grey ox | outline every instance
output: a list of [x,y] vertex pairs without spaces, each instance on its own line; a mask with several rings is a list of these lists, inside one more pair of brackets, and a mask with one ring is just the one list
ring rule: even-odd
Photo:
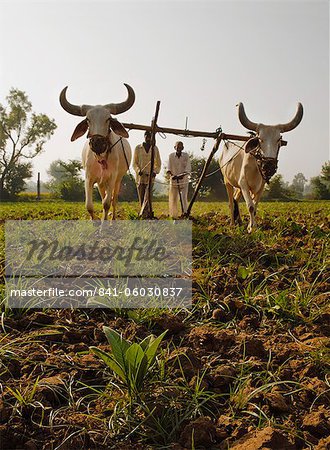
[[255,217],[258,203],[264,190],[265,185],[276,172],[278,161],[278,156],[282,138],[281,133],[290,131],[297,127],[301,121],[303,116],[303,107],[301,103],[298,103],[297,111],[293,119],[289,123],[274,125],[265,125],[261,123],[252,122],[246,115],[243,104],[239,102],[238,109],[238,114],[240,122],[244,127],[253,132],[253,136],[248,141],[243,144],[238,142],[235,143],[231,142],[225,142],[219,161],[229,199],[229,204],[231,215],[231,224],[234,225],[236,221],[240,224],[242,223],[238,206],[238,202],[242,194],[246,203],[250,217],[248,228],[250,234],[256,225]]
[[82,136],[88,131],[87,137],[89,140],[85,143],[82,153],[82,164],[85,171],[85,185],[86,207],[92,219],[94,219],[93,198],[93,187],[96,182],[102,199],[103,210],[102,221],[107,219],[109,210],[112,202],[113,214],[111,219],[115,219],[116,213],[116,205],[122,178],[129,168],[131,161],[131,149],[127,140],[128,134],[123,125],[117,120],[112,117],[112,114],[116,115],[124,112],[131,108],[135,100],[135,94],[133,90],[129,85],[125,84],[128,92],[128,97],[124,102],[115,104],[115,103],[94,106],[88,105],[77,106],[69,103],[66,97],[67,86],[63,89],[60,95],[60,103],[64,110],[73,115],[85,117],[83,121],[78,124],[73,133],[71,142]]

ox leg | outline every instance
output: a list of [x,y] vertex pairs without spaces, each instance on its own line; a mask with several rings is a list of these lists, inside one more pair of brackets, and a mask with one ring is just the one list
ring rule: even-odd
[[107,220],[110,207],[112,199],[112,196],[114,188],[114,183],[112,179],[110,179],[105,189],[106,193],[102,201],[103,209],[102,222],[106,220]]
[[241,192],[240,189],[235,189],[233,203],[234,201],[234,220],[240,225],[242,225],[242,221],[239,208],[239,203],[238,203],[241,196]]
[[233,227],[235,225],[234,206],[234,196],[233,198],[234,189],[232,185],[227,182],[225,182],[225,184],[228,196],[230,212],[230,215],[231,219],[230,223]]
[[254,215],[256,216],[258,204],[262,195],[263,191],[263,186],[262,189],[261,188],[257,194],[255,194],[253,201],[254,199],[255,208]]
[[94,183],[90,178],[86,178],[85,181],[85,202],[86,208],[91,217],[91,220],[94,220],[93,198],[93,189]]
[[248,185],[245,180],[246,179],[241,179],[239,183],[245,201],[249,212],[250,218],[249,224],[247,229],[248,233],[251,233],[253,228],[255,227],[255,205],[251,196],[250,191]]
[[117,180],[115,184],[114,191],[113,190],[112,205],[113,214],[112,216],[112,220],[115,220],[116,218],[116,207],[118,199],[118,195],[119,193],[121,180]]
[[101,197],[102,202],[106,194],[106,190],[105,190],[104,186],[98,184],[97,187],[98,185],[98,190]]
[[102,201],[103,211],[102,217],[102,221],[103,221],[107,220],[110,207],[111,201],[111,191],[109,192],[108,188],[106,191],[106,194]]

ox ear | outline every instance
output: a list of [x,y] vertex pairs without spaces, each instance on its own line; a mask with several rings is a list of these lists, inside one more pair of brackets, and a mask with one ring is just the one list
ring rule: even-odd
[[71,137],[71,141],[74,141],[85,134],[88,129],[88,124],[87,119],[84,119],[83,121],[78,124],[73,133]]
[[248,153],[249,153],[253,150],[258,147],[259,143],[259,139],[257,137],[253,137],[246,142],[245,147],[245,152]]
[[110,118],[110,127],[113,132],[118,135],[122,137],[127,138],[129,137],[129,135],[127,131],[123,125],[117,120],[113,118]]

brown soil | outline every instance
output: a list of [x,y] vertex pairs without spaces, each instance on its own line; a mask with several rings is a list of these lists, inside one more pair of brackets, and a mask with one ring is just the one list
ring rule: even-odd
[[[259,450],[285,450],[330,449],[330,398],[329,373],[330,315],[326,310],[314,321],[269,311],[263,294],[257,297],[258,303],[253,306],[243,299],[241,291],[248,284],[237,276],[237,266],[228,264],[213,270],[197,267],[193,276],[194,303],[198,307],[191,312],[161,312],[154,317],[133,321],[124,311],[108,310],[57,310],[18,312],[3,316],[0,326],[0,450],[55,450],[89,449],[142,450],[165,448],[176,450]],[[144,409],[135,403],[129,424],[123,405],[127,398],[125,388],[99,358],[90,353],[89,346],[96,346],[110,353],[111,349],[102,330],[103,325],[115,329],[127,339],[138,342],[152,333],[156,335],[168,330],[162,345],[165,362],[164,375],[147,380],[147,388],[143,395]],[[271,289],[281,291],[307,261],[296,261],[291,266],[286,260],[286,251],[300,239],[303,246],[308,244],[317,255],[324,250],[320,243],[308,235],[302,225],[295,233],[283,234],[281,240],[270,248],[257,241],[251,250],[251,243],[240,249],[240,257],[261,262],[255,282],[259,283],[276,270],[278,276],[272,280]],[[194,220],[215,234],[221,220],[226,224],[226,219],[208,215]],[[319,283],[316,301],[325,303],[323,294],[330,290],[327,276]],[[233,252],[230,236],[219,233],[212,238],[225,242],[224,248],[228,253]],[[305,275],[304,284],[313,283],[316,275],[312,269]],[[273,227],[273,222],[264,217],[262,230]],[[170,437],[166,444],[162,441],[160,429]],[[26,401],[18,401],[13,394],[19,392]]]
[[[311,361],[307,362],[308,352],[324,347],[329,341],[315,325],[311,333],[303,327],[291,328],[291,337],[283,327],[269,319],[264,319],[262,325],[250,335],[245,328],[222,329],[212,324],[194,326],[184,325],[179,318],[173,321],[170,333],[181,345],[170,351],[166,358],[170,377],[175,385],[183,382],[183,373],[192,391],[198,385],[199,389],[225,396],[211,406],[213,413],[219,408],[218,418],[205,415],[183,424],[177,435],[177,448],[188,449],[192,447],[192,435],[195,448],[220,449],[254,450],[259,449],[305,449],[307,442],[319,449],[329,446],[330,420],[329,406],[330,400],[329,387],[317,365]],[[112,414],[118,399],[107,399],[91,402],[88,415],[84,406],[79,406],[79,395],[91,393],[87,386],[106,386],[104,363],[88,352],[89,346],[96,345],[109,352],[110,348],[103,334],[102,326],[107,325],[116,329],[132,340],[141,339],[148,334],[148,329],[124,318],[116,318],[114,312],[96,312],[87,320],[82,312],[51,311],[47,314],[39,312],[28,312],[23,320],[4,319],[4,326],[8,333],[4,338],[4,343],[15,342],[15,355],[7,354],[2,360],[3,367],[1,377],[4,388],[0,400],[0,435],[1,449],[34,449],[51,450],[71,435],[66,448],[80,447],[93,449],[124,448],[120,440],[109,439],[104,446],[102,442],[107,432],[106,417]],[[177,402],[176,408],[184,408],[181,389],[165,388],[150,392],[150,405],[156,405],[155,414],[161,416],[169,401]],[[255,404],[269,417],[273,417],[282,429],[265,425],[258,430],[256,423],[237,410],[235,416],[228,406],[228,395],[232,395],[232,407],[238,407],[241,395],[249,400],[241,409],[256,413]],[[279,380],[300,383],[298,390],[285,383],[258,391],[261,384],[260,375],[267,367],[270,349],[272,349],[272,372],[277,371]],[[30,392],[38,376],[39,378],[32,404],[20,407],[6,387],[23,392]],[[242,374],[243,354],[245,367],[253,375],[240,393],[232,394]],[[171,316],[166,315],[163,322],[160,316],[153,323],[156,334],[170,325]],[[55,412],[55,427],[38,427],[39,422],[47,423]],[[133,440],[125,448],[157,448],[145,444],[141,446]],[[70,384],[73,388],[74,398],[70,398]],[[118,447],[109,447],[110,442]]]

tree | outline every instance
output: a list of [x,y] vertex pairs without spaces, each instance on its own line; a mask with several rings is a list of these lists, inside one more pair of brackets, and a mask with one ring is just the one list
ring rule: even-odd
[[273,176],[265,192],[266,194],[265,198],[268,199],[282,199],[284,200],[290,198],[290,192],[289,190],[284,183],[282,175],[278,174],[274,176]]
[[313,196],[317,199],[330,199],[330,161],[328,161],[323,164],[320,175],[311,179],[311,181]]
[[[222,200],[226,199],[226,191],[225,186],[223,182],[223,177],[221,172],[219,169],[219,163],[213,158],[208,168],[206,176],[203,181],[202,185],[199,192],[199,197],[203,198]],[[199,157],[195,157],[190,153],[191,163],[191,167],[192,171],[191,176],[191,182],[189,186],[189,194],[190,198],[194,191],[199,179],[205,164],[206,159]]]
[[322,180],[321,176],[319,176],[311,178],[311,179],[313,198],[318,199],[330,199],[330,193],[329,188],[328,190],[326,186],[322,181]]
[[7,172],[4,178],[4,184],[5,188],[2,193],[2,199],[8,199],[16,197],[18,194],[24,190],[26,185],[25,180],[32,177],[32,162],[27,162],[25,163],[17,163],[16,165],[12,165]]
[[47,172],[53,182],[58,182],[58,183],[66,180],[68,176],[68,174],[66,170],[62,160],[58,159],[59,160],[55,160],[51,163]]
[[305,185],[307,181],[307,180],[303,174],[301,173],[299,173],[294,176],[292,183],[290,187],[290,190],[299,197],[303,197]]
[[0,198],[4,198],[10,196],[10,192],[19,193],[18,189],[23,190],[24,182],[22,186],[17,178],[24,177],[23,180],[30,177],[31,167],[31,163],[23,163],[23,159],[32,159],[42,152],[44,145],[54,132],[56,128],[55,121],[50,119],[44,114],[37,114],[32,111],[32,105],[24,91],[12,88],[6,98],[8,104],[7,108],[0,104]]
[[323,182],[328,186],[329,186],[330,182],[330,161],[328,161],[324,163],[321,170],[321,177]]
[[51,179],[47,184],[47,188],[56,196],[65,200],[79,200],[83,198],[84,192],[84,182],[81,177],[80,172],[82,168],[81,162],[77,160],[69,160],[67,163],[59,159],[52,162],[47,172],[50,175]]
[[122,201],[137,201],[138,199],[137,190],[135,182],[131,175],[127,174],[126,173],[123,177],[119,193],[119,200]]

